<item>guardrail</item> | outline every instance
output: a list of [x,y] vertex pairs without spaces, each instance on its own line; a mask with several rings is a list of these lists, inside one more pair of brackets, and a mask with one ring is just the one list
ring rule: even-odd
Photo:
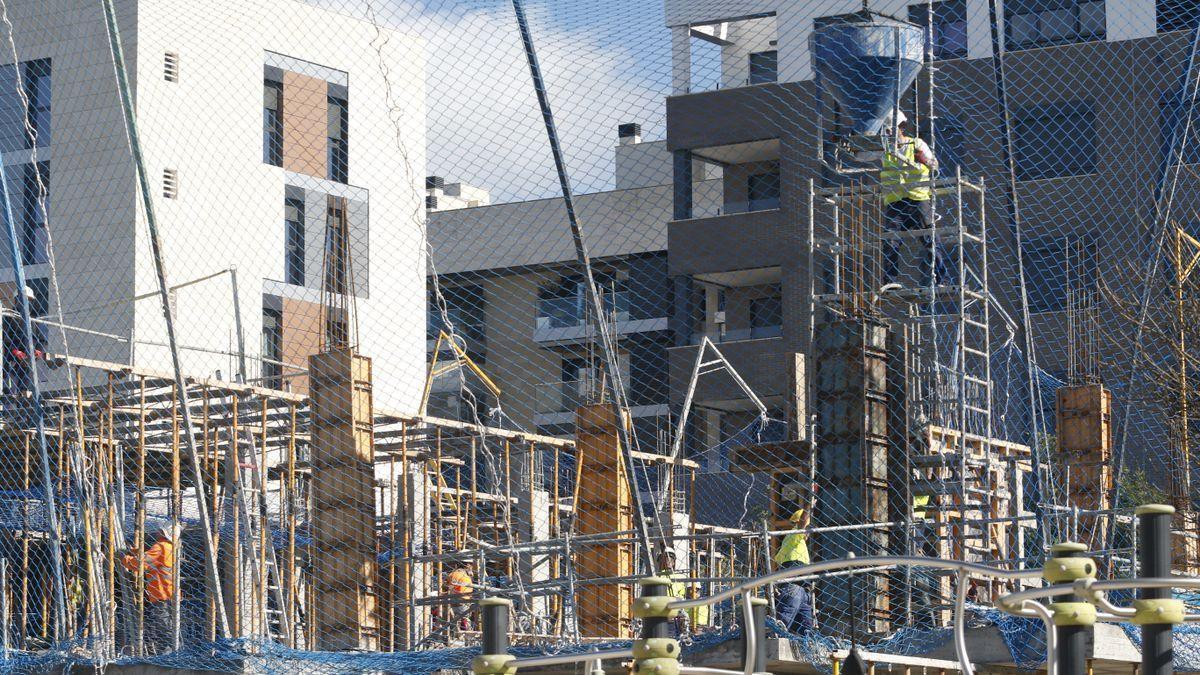
[[[640,580],[642,594],[634,601],[633,614],[642,621],[641,633],[632,648],[520,658],[508,654],[508,614],[512,602],[494,598],[481,601],[483,652],[472,665],[477,675],[511,675],[519,669],[592,662],[596,671],[601,660],[634,658],[634,673],[647,675],[765,675],[766,600],[754,596],[757,590],[774,584],[863,568],[920,567],[958,572],[953,622],[955,652],[962,675],[975,673],[966,650],[965,628],[967,577],[973,575],[1002,580],[1043,579],[1050,585],[1009,593],[997,599],[997,608],[1011,615],[1041,619],[1047,628],[1047,672],[1063,675],[1085,675],[1085,643],[1087,632],[1097,622],[1132,622],[1142,627],[1143,675],[1170,675],[1173,669],[1173,625],[1200,621],[1200,613],[1186,614],[1183,601],[1169,597],[1172,588],[1200,589],[1200,577],[1170,575],[1172,506],[1146,505],[1135,510],[1138,519],[1139,565],[1147,577],[1096,581],[1097,565],[1087,554],[1084,545],[1067,542],[1054,545],[1042,569],[1007,570],[979,563],[915,556],[881,556],[851,557],[788,568],[747,581],[705,598],[675,599],[669,596],[670,580],[656,576]],[[683,610],[711,605],[738,597],[742,611],[744,662],[742,671],[681,666],[679,641],[669,637],[669,620]],[[1105,591],[1138,589],[1140,597],[1129,607],[1117,607],[1106,598]]]

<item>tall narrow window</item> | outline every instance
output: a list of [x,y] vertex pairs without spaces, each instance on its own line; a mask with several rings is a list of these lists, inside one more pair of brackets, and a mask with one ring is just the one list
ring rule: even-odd
[[25,63],[24,72],[26,94],[29,100],[27,114],[29,146],[46,147],[51,143],[51,63],[49,59],[39,59]]
[[341,183],[348,183],[348,108],[346,99],[333,96],[328,96],[328,179]]
[[283,152],[283,87],[281,82],[265,78],[264,83],[263,121],[263,162],[275,166],[282,166]]
[[294,198],[286,198],[285,207],[285,282],[292,285],[303,286],[306,280],[305,273],[305,242],[304,203],[302,199]]
[[342,295],[349,294],[350,253],[348,237],[345,199],[330,196],[328,200],[326,229],[327,235],[325,292]]
[[264,386],[275,389],[282,389],[282,318],[282,313],[278,310],[264,307],[262,319],[262,374]]
[[21,201],[21,245],[24,264],[28,265],[48,263],[49,259],[49,242],[46,213],[48,206],[49,162],[41,162],[35,165],[29,164],[25,166],[22,178]]

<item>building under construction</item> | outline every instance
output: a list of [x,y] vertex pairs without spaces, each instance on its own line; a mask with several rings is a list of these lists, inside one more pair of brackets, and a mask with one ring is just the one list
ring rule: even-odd
[[[1200,566],[1193,478],[1193,331],[1200,239],[1171,216],[1191,200],[1186,166],[1200,39],[1116,33],[1115,2],[1007,3],[1003,24],[977,0],[842,7],[831,1],[665,2],[656,21],[669,27],[670,86],[649,113],[614,97],[604,109],[620,120],[613,163],[564,151],[551,103],[579,110],[537,63],[539,36],[561,24],[512,3],[519,41],[487,46],[501,15],[453,5],[444,12],[365,6],[342,13],[296,1],[103,0],[87,10],[60,0],[0,5],[13,57],[0,75],[6,237],[13,255],[0,280],[4,300],[4,394],[0,402],[0,649],[14,663],[143,661],[164,667],[255,670],[255,657],[358,672],[422,672],[465,667],[454,648],[480,644],[480,599],[511,600],[511,640],[529,649],[559,651],[632,638],[645,623],[635,607],[639,579],[661,573],[677,598],[705,598],[777,569],[782,540],[803,534],[809,563],[886,554],[983,563],[1012,571],[1040,567],[1051,542],[1082,541],[1112,577],[1135,575],[1132,500],[1169,500],[1180,514],[1172,552],[1177,570]],[[802,672],[863,643],[909,667],[952,669],[935,639],[967,601],[1012,650],[991,663],[1037,668],[1014,647],[1029,628],[1001,624],[982,608],[1034,582],[881,566],[811,576],[769,596],[781,661]],[[1038,121],[1095,122],[1095,114],[1043,104],[1029,93],[1046,80],[1070,80],[1075,97],[1093,99],[1152,43],[1159,81],[1183,72],[1179,89],[1155,89],[1166,151],[1158,179],[1122,178],[1153,198],[1153,214],[1116,241],[1097,242],[1087,223],[1133,218],[1064,207],[1097,161],[1044,159],[1028,145]],[[671,627],[701,657],[720,663],[742,620],[727,601],[686,612]],[[647,29],[590,3],[567,2],[562,24]],[[794,624],[774,602],[802,587],[816,622]],[[896,191],[928,204],[928,218],[897,223]],[[1064,224],[1057,255],[1035,234],[1049,210]],[[445,80],[444,52],[457,53],[472,87]],[[929,140],[927,169],[903,153],[913,134]],[[499,67],[470,60],[515,47],[517,61]],[[1069,12],[1074,38],[1050,34],[1059,12]],[[996,115],[1004,132],[951,122]],[[464,103],[480,84],[498,88],[489,100]],[[642,129],[656,127],[663,120],[664,140],[642,142]],[[518,107],[500,92],[533,86]],[[1062,302],[1040,295],[1057,282]],[[472,182],[445,183],[448,169]]]

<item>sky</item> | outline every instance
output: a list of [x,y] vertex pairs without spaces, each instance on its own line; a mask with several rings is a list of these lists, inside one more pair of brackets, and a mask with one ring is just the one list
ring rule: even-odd
[[[502,1],[427,0],[423,2],[374,2],[375,19],[381,24],[425,39],[427,46],[427,173],[489,189],[495,202],[557,196],[559,189],[545,130],[510,2]],[[664,99],[670,88],[670,37],[663,20],[661,0],[537,0],[525,6],[575,191],[590,192],[612,188],[616,125],[626,122],[642,123],[645,140],[662,139],[664,126]],[[369,0],[313,0],[345,13],[364,17]]]

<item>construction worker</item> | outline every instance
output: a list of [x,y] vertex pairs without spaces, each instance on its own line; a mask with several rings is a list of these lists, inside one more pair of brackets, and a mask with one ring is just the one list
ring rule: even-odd
[[[928,494],[914,494],[912,510],[913,526],[912,546],[915,555],[934,558],[939,557],[936,542],[936,530],[928,519],[932,496]],[[936,596],[937,580],[929,568],[913,568],[912,575],[914,602],[914,625],[923,628],[932,628],[935,624],[933,607]]]
[[458,598],[448,610],[448,621],[457,613],[462,613],[462,617],[459,621],[459,628],[463,630],[469,630],[471,625],[469,616],[470,600],[474,590],[474,584],[472,575],[473,567],[472,563],[463,563],[448,575],[446,581],[446,591],[448,595]]
[[[673,550],[665,549],[658,555],[658,575],[671,580],[670,596],[681,599],[690,599],[695,596],[689,589],[689,585],[681,574],[675,571],[676,556]],[[690,627],[693,632],[700,626],[707,625],[709,620],[709,608],[706,606],[687,609],[684,616],[676,617],[675,627],[678,634],[684,634]]]
[[[175,572],[178,545],[182,532],[182,524],[169,523],[160,528],[158,541],[142,554],[140,562],[143,567],[145,580],[145,601],[144,626],[146,646],[155,653],[166,653],[175,647],[171,605],[176,593]],[[138,570],[139,560],[134,552],[127,552],[122,561],[124,567],[135,574]]]
[[[896,149],[884,153],[880,181],[884,207],[884,226],[887,231],[894,233],[916,230],[930,230],[934,229],[933,190],[927,185],[911,185],[930,181],[937,169],[936,157],[923,139],[909,135],[909,121],[902,111],[898,111]],[[902,288],[897,280],[901,243],[900,239],[890,238],[882,241],[884,261],[882,292]],[[920,260],[921,286],[930,284],[928,255],[921,255]],[[938,281],[945,277],[945,268],[941,251],[935,251],[935,267]],[[931,238],[927,236],[922,239],[925,252],[930,248]],[[887,127],[892,127],[890,114]]]
[[[776,609],[777,617],[792,634],[805,635],[813,629],[813,613],[812,598],[808,588],[801,582],[781,584],[776,587]],[[811,560],[808,545],[808,532],[794,532],[785,537],[773,558],[776,565],[782,569],[810,564]],[[788,519],[795,529],[806,530],[812,521],[809,512],[803,508],[799,508]]]
[[35,372],[33,365],[34,360],[46,361],[48,334],[44,324],[32,322],[32,335],[33,355],[29,354],[24,323],[19,311],[22,301],[32,304],[36,297],[30,286],[24,286],[23,291],[14,296],[13,311],[6,312],[2,322],[3,338],[3,375],[6,398],[13,410],[8,415],[15,423],[24,424],[29,420],[29,404]]

